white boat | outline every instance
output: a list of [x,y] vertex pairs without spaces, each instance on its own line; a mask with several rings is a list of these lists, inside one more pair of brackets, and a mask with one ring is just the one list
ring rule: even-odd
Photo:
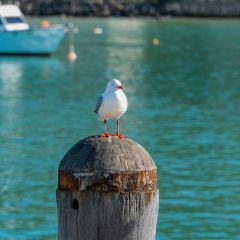
[[30,27],[24,16],[18,6],[14,5],[0,5],[0,55],[49,55],[53,53],[57,48],[64,35],[64,26],[60,25],[48,25],[48,22],[44,21],[42,27]]

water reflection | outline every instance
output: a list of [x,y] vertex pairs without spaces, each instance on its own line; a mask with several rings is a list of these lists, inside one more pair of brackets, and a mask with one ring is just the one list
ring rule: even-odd
[[[0,179],[1,185],[0,209],[1,213],[0,222],[0,228],[5,230],[0,232],[0,239],[33,239],[33,235],[25,233],[27,228],[29,231],[35,229],[34,232],[41,238],[41,234],[36,232],[36,228],[41,229],[41,224],[44,224],[44,216],[38,217],[45,207],[48,212],[54,212],[48,207],[52,208],[53,196],[48,196],[45,183],[52,180],[45,177],[47,172],[49,172],[48,176],[52,176],[52,167],[50,163],[41,173],[41,164],[36,165],[35,161],[39,151],[38,149],[41,145],[41,136],[37,135],[38,121],[41,121],[41,110],[44,106],[39,97],[47,94],[47,89],[44,81],[48,82],[55,81],[64,71],[62,64],[59,60],[52,58],[47,59],[27,58],[2,58],[0,60],[0,113],[1,117],[0,121],[1,149],[1,175]],[[44,199],[46,202],[45,206],[38,210],[38,206],[42,204],[40,199]],[[28,191],[30,188],[35,191]],[[51,217],[47,217],[51,222]],[[39,177],[32,179],[34,176]]]
[[[24,58],[0,58],[0,69],[1,103],[1,110],[3,114],[1,121],[2,131],[6,131],[7,129],[11,132],[10,136],[14,135],[14,131],[16,134],[16,123],[20,119],[24,119],[23,107],[27,101],[27,96],[29,96],[40,93],[40,86],[44,80],[49,81],[53,81],[59,73],[63,73],[62,63],[56,59],[52,58],[48,59]],[[35,105],[36,99],[30,102],[28,107],[31,107]]]
[[[0,69],[1,97],[1,112],[3,113],[1,119],[1,123],[2,131],[5,137],[10,133],[6,130],[9,129],[14,129],[15,121],[19,120],[18,119],[18,111],[16,111],[18,107],[18,102],[21,97],[22,93],[21,86],[21,80],[23,72],[22,71],[22,67],[20,63],[16,62],[10,62],[2,61],[4,62],[0,62]],[[11,135],[13,134],[12,132]]]
[[11,62],[11,63],[3,61],[4,62],[0,61],[0,77],[2,88],[2,92],[3,96],[10,96],[12,92],[13,93],[18,92],[18,90],[17,90],[20,86],[19,87],[21,76],[22,78],[22,73],[21,64],[20,64],[17,62]]

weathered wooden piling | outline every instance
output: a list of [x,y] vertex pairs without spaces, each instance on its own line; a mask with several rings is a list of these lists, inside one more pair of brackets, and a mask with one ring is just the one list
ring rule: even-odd
[[157,220],[158,206],[157,172],[156,167],[151,158],[144,148],[135,142],[129,139],[120,139],[116,137],[102,138],[94,136],[82,140],[72,147],[60,163],[58,172],[59,178],[57,193],[58,219],[58,240],[154,240],[155,236]]

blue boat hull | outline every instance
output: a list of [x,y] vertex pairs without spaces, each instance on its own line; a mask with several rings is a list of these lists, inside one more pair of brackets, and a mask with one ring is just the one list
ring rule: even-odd
[[50,27],[45,29],[43,28],[33,28],[29,30],[23,31],[4,31],[0,32],[0,55],[39,55],[46,56],[52,54],[57,48],[64,35],[64,27],[60,26]]

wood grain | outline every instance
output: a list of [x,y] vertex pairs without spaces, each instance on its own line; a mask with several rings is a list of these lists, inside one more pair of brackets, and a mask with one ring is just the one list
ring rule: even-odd
[[59,166],[59,180],[57,194],[59,240],[154,240],[156,230],[158,207],[157,172],[156,167],[150,156],[144,148],[135,142],[129,139],[120,139],[116,137],[100,138],[96,135],[82,140],[72,147],[64,157]]

